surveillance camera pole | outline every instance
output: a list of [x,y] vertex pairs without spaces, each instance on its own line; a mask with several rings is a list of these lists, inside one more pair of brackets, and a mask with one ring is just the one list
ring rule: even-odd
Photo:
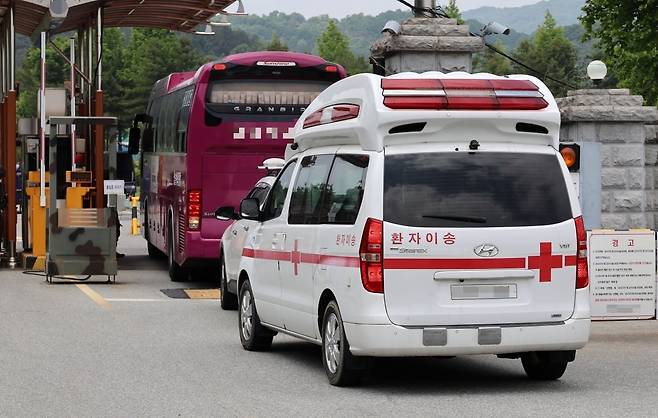
[[415,0],[415,9],[414,14],[415,12],[415,17],[419,18],[426,17],[433,17],[426,12],[422,11],[422,9],[436,9],[436,0]]

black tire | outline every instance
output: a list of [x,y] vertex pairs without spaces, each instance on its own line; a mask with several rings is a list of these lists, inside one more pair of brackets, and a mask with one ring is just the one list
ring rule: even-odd
[[150,238],[148,218],[148,208],[145,204],[144,209],[144,225],[142,226],[144,229],[144,236],[147,242],[147,250],[148,254],[151,259],[158,260],[166,258],[166,254],[164,253],[154,245],[150,242]]
[[149,257],[156,260],[164,258],[165,254],[161,251],[155,246],[149,242],[147,242],[147,248]]
[[538,352],[533,352],[529,353],[526,353],[521,356],[521,359],[524,370],[529,378],[536,380],[558,380],[564,373],[568,364],[568,360],[560,358],[556,359],[551,357],[550,353]]
[[351,354],[348,342],[345,333],[342,318],[336,301],[331,301],[327,306],[324,313],[322,323],[322,363],[328,379],[331,385],[338,386],[352,386],[360,383],[367,368],[367,359],[355,357]]
[[262,325],[259,318],[249,281],[247,280],[241,286],[239,295],[238,321],[238,325],[241,343],[244,349],[250,351],[264,351],[270,349],[275,333]]
[[188,280],[188,275],[186,271],[180,266],[176,263],[174,255],[174,237],[171,225],[168,229],[168,252],[167,256],[168,264],[168,270],[170,278],[172,282],[182,282]]
[[219,274],[220,276],[220,305],[223,310],[236,310],[238,307],[238,299],[237,295],[229,292],[227,282],[227,277],[223,254],[220,258]]

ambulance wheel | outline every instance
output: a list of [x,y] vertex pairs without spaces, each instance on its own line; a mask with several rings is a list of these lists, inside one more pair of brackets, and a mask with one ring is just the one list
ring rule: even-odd
[[275,333],[262,325],[259,318],[254,301],[252,290],[249,281],[245,281],[241,287],[239,299],[238,318],[239,333],[241,342],[244,349],[250,351],[261,351],[268,350],[271,346]]
[[228,289],[227,280],[226,269],[223,254],[220,258],[220,266],[219,270],[220,274],[220,305],[223,310],[236,310],[238,307],[238,299],[236,294],[230,293]]
[[189,278],[183,268],[176,263],[174,255],[174,246],[173,239],[174,241],[173,231],[169,227],[168,242],[168,249],[167,253],[168,265],[168,270],[170,278],[172,282],[180,282],[185,281]]
[[536,380],[557,380],[564,374],[569,360],[563,359],[557,359],[551,358],[550,353],[538,352],[532,352],[530,353],[526,353],[521,356],[521,359],[524,370],[529,378]]
[[324,313],[322,324],[322,363],[329,381],[331,385],[338,386],[349,386],[357,384],[361,381],[365,371],[367,359],[359,358],[352,355],[349,348],[349,344],[346,338],[342,318],[336,301],[331,301],[327,306]]

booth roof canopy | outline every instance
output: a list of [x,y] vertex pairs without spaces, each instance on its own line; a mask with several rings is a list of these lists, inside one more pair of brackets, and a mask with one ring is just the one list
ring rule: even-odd
[[[107,0],[101,1],[79,0],[68,0],[69,10],[66,18],[54,31],[58,33],[65,32],[94,25],[99,7],[103,9],[103,27],[136,27],[159,28],[187,32],[194,31],[198,25],[203,24],[237,0]],[[6,19],[11,4],[15,4],[15,32],[30,36],[38,29],[45,18],[49,17],[49,0],[0,0],[0,20]]]

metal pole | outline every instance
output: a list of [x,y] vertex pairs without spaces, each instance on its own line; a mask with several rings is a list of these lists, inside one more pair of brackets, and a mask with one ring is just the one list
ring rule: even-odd
[[46,207],[45,182],[45,162],[46,144],[45,135],[46,119],[45,96],[46,74],[46,32],[41,32],[41,49],[40,72],[41,81],[40,84],[40,207]]
[[0,54],[1,58],[2,72],[2,98],[4,101],[5,94],[7,91],[7,71],[8,65],[6,57],[7,57],[7,34],[6,25],[2,25],[2,41]]
[[[88,115],[92,115],[93,113],[92,101],[93,93],[93,48],[92,31],[91,26],[86,29],[87,53],[87,65],[88,77],[90,81],[88,88]],[[91,125],[87,127],[91,132]]]
[[15,28],[14,13],[14,9],[12,6],[10,9],[10,61],[11,65],[10,66],[10,86],[9,90],[14,91],[15,89]]
[[97,64],[98,68],[97,69],[98,85],[97,90],[100,91],[102,90],[102,53],[103,49],[102,42],[102,8],[98,8],[97,17]]
[[[76,88],[75,53],[75,38],[70,38],[70,60],[71,64],[70,79],[71,86],[70,97],[70,115],[75,118],[76,114],[76,98],[75,96]],[[71,171],[76,172],[76,125],[71,123]],[[74,181],[71,186],[76,187],[76,183]]]
[[8,264],[11,269],[17,267],[16,246],[16,229],[17,225],[16,202],[16,193],[12,191],[16,189],[16,173],[15,169],[16,161],[16,103],[15,80],[15,33],[14,10],[12,5],[9,10],[9,51],[7,51],[9,76],[8,75],[9,87],[9,91],[6,102],[6,138],[8,142],[7,153],[6,157],[8,169],[10,174],[7,178],[7,186],[9,191],[8,202],[8,219],[7,232],[9,256]]
[[[436,7],[436,0],[415,0],[415,8],[418,9],[435,9]],[[429,13],[419,10],[415,10],[415,17],[433,17]]]

